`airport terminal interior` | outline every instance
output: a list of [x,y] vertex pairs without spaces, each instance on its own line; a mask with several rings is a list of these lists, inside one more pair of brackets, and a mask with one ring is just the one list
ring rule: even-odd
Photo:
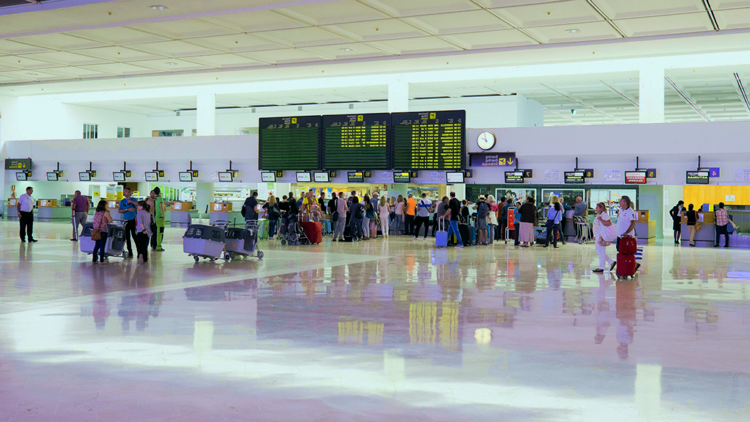
[[95,0],[0,0],[0,297],[0,422],[23,421],[288,421],[292,422],[427,421],[750,421],[750,121],[750,0]]

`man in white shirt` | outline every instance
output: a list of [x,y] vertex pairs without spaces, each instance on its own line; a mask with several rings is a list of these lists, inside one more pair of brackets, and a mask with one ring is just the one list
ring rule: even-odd
[[32,187],[26,187],[26,193],[20,196],[17,202],[17,210],[20,223],[20,235],[22,242],[26,242],[26,235],[28,231],[28,238],[29,242],[37,242],[37,240],[33,238],[33,209],[35,202],[34,198],[32,197],[33,191]]
[[[635,225],[638,218],[635,212],[632,208],[632,203],[628,196],[623,196],[619,202],[620,208],[618,212],[617,229],[617,241],[616,248],[619,253],[619,248],[621,237],[626,236],[631,236],[635,237]],[[636,271],[640,268],[640,262],[636,266]],[[612,266],[610,270],[614,269],[616,262]]]
[[422,196],[420,200],[417,204],[417,210],[416,225],[414,233],[414,240],[418,239],[421,226],[424,225],[424,239],[425,241],[428,233],[429,216],[430,214],[429,210],[432,206],[432,202],[428,199],[426,193],[422,193]]

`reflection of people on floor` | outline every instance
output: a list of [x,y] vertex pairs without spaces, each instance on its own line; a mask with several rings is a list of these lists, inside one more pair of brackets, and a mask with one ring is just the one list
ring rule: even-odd
[[599,280],[599,287],[596,292],[596,296],[597,324],[596,329],[595,344],[600,344],[602,343],[611,324],[612,316],[612,312],[610,304],[606,299],[606,293],[609,286],[613,283],[611,277],[601,273],[598,274]]
[[561,286],[562,278],[563,274],[561,269],[557,268],[551,268],[548,266],[546,271],[547,273],[547,277],[548,285],[551,290],[559,290]]
[[617,349],[618,354],[623,361],[629,357],[628,346],[633,343],[634,332],[634,328],[636,324],[636,281],[632,280],[618,280],[616,284],[616,315],[618,322],[616,335],[619,345]]
[[516,291],[519,291],[527,293],[532,293],[536,291],[536,284],[539,276],[539,272],[535,260],[535,251],[529,250],[523,250],[519,252],[518,258],[519,276],[516,282]]

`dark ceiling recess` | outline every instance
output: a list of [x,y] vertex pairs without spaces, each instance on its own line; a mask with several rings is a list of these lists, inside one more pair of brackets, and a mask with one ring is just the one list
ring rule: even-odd
[[40,3],[43,1],[39,1],[15,0],[0,0],[0,8],[4,7],[20,5],[27,4]]

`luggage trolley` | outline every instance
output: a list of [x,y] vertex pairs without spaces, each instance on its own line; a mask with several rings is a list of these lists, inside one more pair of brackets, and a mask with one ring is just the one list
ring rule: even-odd
[[574,222],[576,229],[576,243],[583,244],[589,242],[593,240],[593,233],[588,221],[585,217],[578,216],[574,216]]
[[264,253],[258,249],[258,244],[259,222],[254,220],[246,221],[245,228],[228,228],[226,231],[225,251],[224,258],[226,262],[232,259],[237,255],[244,256],[257,256],[258,259],[263,259]]
[[[213,261],[222,257],[225,247],[225,229],[219,226],[197,225],[190,224],[183,236],[183,251],[194,258],[195,262],[199,261],[201,257]],[[226,222],[224,222],[224,227],[226,227]]]
[[[125,230],[123,226],[123,222],[116,222],[108,225],[108,236],[105,244],[104,253],[104,258],[115,257],[126,258],[128,252],[124,251],[125,241]],[[84,223],[83,230],[79,238],[80,250],[90,255],[93,254],[96,241],[91,239],[91,233],[93,230],[93,223]]]

